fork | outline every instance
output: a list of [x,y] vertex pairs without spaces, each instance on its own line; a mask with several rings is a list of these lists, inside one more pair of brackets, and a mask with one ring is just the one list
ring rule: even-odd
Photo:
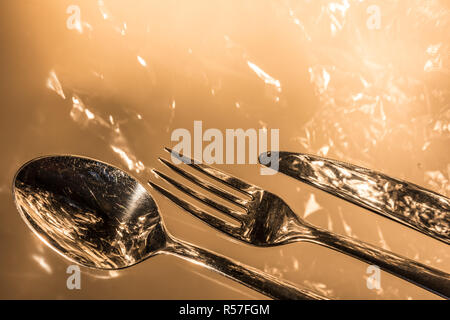
[[158,176],[184,193],[225,214],[236,220],[241,225],[237,226],[213,215],[198,207],[181,199],[162,187],[150,181],[149,184],[156,190],[179,206],[208,224],[224,233],[241,241],[257,246],[265,247],[282,245],[300,241],[306,241],[318,244],[338,251],[379,267],[388,272],[445,298],[450,299],[450,274],[433,268],[383,249],[363,242],[353,238],[337,234],[313,225],[299,218],[279,196],[205,164],[200,163],[180,154],[174,152],[166,147],[166,151],[189,166],[207,176],[240,192],[243,196],[239,197],[214,184],[175,165],[164,159],[158,158],[164,165],[191,182],[223,199],[243,209],[245,212],[238,211],[220,203],[201,193],[176,181],[160,171],[154,169],[153,172]]

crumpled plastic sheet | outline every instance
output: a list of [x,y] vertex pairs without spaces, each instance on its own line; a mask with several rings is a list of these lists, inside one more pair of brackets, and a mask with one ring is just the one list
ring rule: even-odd
[[[442,150],[449,150],[450,124],[449,91],[449,44],[450,24],[448,5],[445,1],[422,1],[418,0],[380,1],[346,0],[336,1],[321,0],[315,1],[301,0],[293,1],[271,2],[267,9],[289,21],[298,28],[298,40],[307,50],[304,58],[318,103],[296,139],[306,152],[341,159],[345,156],[369,167],[378,162],[384,162],[384,172],[400,172],[402,177],[424,184],[431,189],[445,195],[450,195],[450,153]],[[120,123],[111,115],[97,115],[84,102],[83,94],[72,81],[60,83],[57,70],[49,70],[48,87],[74,103],[71,112],[72,119],[85,127],[89,121],[111,133],[115,142],[111,146],[131,170],[142,171],[145,167],[130,148],[128,139],[120,132]],[[239,68],[246,64],[264,83],[274,103],[283,103],[282,84],[250,60],[247,51],[225,35],[222,49],[230,63],[221,67],[246,76]],[[98,28],[111,28],[122,37],[123,47],[130,47],[133,40],[133,30],[127,30],[127,22],[119,19],[108,1],[99,0],[96,4],[107,25],[99,25]],[[186,62],[188,72],[192,78],[205,77],[213,94],[226,85],[227,78],[208,79],[208,72],[220,68],[212,60],[195,64]],[[131,49],[127,54],[135,54],[138,64],[148,70],[147,78],[139,78],[141,86],[155,85],[156,79],[155,72],[145,58],[146,48],[143,43],[142,48]],[[96,26],[84,19],[74,27],[89,42],[97,41]],[[371,6],[381,14],[378,29],[375,21],[370,22]],[[168,123],[176,116],[176,97],[167,103],[172,108]],[[91,70],[93,76],[105,80],[101,71]],[[263,127],[268,124],[260,119],[259,124]],[[241,107],[238,100],[235,107]]]
[[[449,76],[450,14],[443,1],[378,1],[370,3],[378,7],[381,13],[380,29],[375,32],[359,21],[362,12],[367,6],[366,1],[317,1],[316,14],[311,15],[312,1],[306,1],[289,11],[292,18],[304,31],[305,37],[311,44],[312,59],[309,70],[316,94],[320,99],[320,106],[304,128],[305,133],[297,139],[309,152],[335,158],[350,154],[358,161],[362,160],[370,166],[378,161],[393,166],[388,157],[401,159],[396,164],[405,178],[409,178],[419,168],[424,183],[431,189],[448,196],[450,192],[449,176],[450,172],[450,133]],[[415,158],[410,158],[411,154],[418,154]]]
[[[307,71],[307,81],[314,92],[304,94],[308,103],[297,107],[308,109],[308,116],[298,120],[299,127],[286,133],[298,145],[298,151],[349,161],[388,173],[395,172],[396,176],[422,185],[450,197],[450,60],[450,10],[447,1],[393,0],[366,1],[362,0],[291,0],[265,2],[265,11],[292,26],[298,42],[304,49],[304,55],[297,60]],[[70,73],[62,58],[48,73],[47,87],[67,102],[72,120],[107,143],[128,169],[139,174],[150,170],[140,158],[143,140],[137,139],[133,132],[142,136],[155,137],[158,131],[169,132],[173,129],[176,118],[186,116],[186,110],[180,108],[178,93],[190,90],[189,83],[201,83],[213,97],[224,93],[221,102],[242,111],[236,114],[236,119],[253,117],[259,127],[275,126],[270,121],[270,112],[289,111],[285,119],[296,121],[283,77],[279,78],[252,59],[251,51],[226,34],[213,37],[215,30],[206,30],[198,35],[197,48],[189,48],[189,40],[179,39],[187,48],[186,55],[175,58],[160,52],[147,43],[136,44],[136,38],[152,28],[137,17],[139,30],[131,28],[132,22],[121,18],[122,8],[113,1],[99,0],[88,4],[101,15],[101,19],[82,16],[80,23],[76,23],[73,32],[79,36],[77,45],[88,45],[85,56],[80,57],[80,70]],[[109,54],[107,49],[100,49],[105,30],[113,30],[108,39],[125,59],[121,68],[129,70],[130,78],[123,81],[132,93],[113,102],[104,97],[116,94],[115,87],[120,84],[110,66],[98,64],[102,56]],[[256,80],[264,85],[264,96],[259,100],[253,100],[240,92],[232,94],[235,82],[250,83]],[[150,115],[139,110],[146,102],[149,106],[164,106],[165,110],[155,116],[156,107],[152,107],[152,115],[158,118],[151,129],[139,121]],[[309,283],[311,287],[331,296],[331,291],[323,284]],[[172,22],[183,17],[182,10],[173,4]],[[232,17],[233,2],[223,2],[223,8]],[[267,110],[275,110],[262,114],[250,105],[258,104]],[[252,1],[238,2],[251,13]],[[369,19],[379,9],[381,23]],[[205,105],[221,109],[211,100],[205,100]],[[159,95],[152,93],[165,87],[165,91]],[[91,89],[82,84],[87,79]],[[206,48],[214,41],[211,52]],[[165,65],[165,59],[174,65]],[[151,91],[151,99],[145,96]]]

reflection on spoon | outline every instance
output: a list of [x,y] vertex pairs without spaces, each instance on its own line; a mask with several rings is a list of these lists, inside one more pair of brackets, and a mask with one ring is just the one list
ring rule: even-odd
[[110,270],[130,267],[148,258],[161,253],[174,255],[209,268],[273,298],[288,299],[326,299],[317,294],[281,281],[272,276],[224,257],[173,238],[165,229],[156,203],[143,186],[132,177],[116,167],[88,158],[73,156],[50,156],[35,159],[25,164],[16,175],[13,186],[16,205],[23,218],[40,239],[67,259],[87,267]]

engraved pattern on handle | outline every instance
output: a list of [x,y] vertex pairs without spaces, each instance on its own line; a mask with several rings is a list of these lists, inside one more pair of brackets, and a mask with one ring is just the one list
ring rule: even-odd
[[444,242],[450,245],[450,199],[411,183],[390,177],[384,174],[350,164],[311,155],[280,152],[279,171],[350,202],[392,219],[417,230],[427,235]]

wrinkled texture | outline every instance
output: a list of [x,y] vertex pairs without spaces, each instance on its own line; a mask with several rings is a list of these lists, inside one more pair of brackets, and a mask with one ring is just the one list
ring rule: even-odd
[[[81,291],[69,290],[65,287],[67,263],[33,237],[18,215],[11,197],[11,182],[17,169],[28,160],[44,154],[81,154],[117,165],[142,181],[155,178],[150,174],[165,146],[174,146],[169,136],[176,127],[192,130],[193,120],[203,120],[204,128],[280,128],[280,150],[309,153],[352,163],[412,182],[450,197],[450,111],[449,98],[450,6],[446,0],[380,0],[216,1],[192,2],[135,0],[131,6],[118,0],[48,1],[2,1],[1,35],[5,48],[2,52],[0,138],[2,149],[0,190],[2,214],[0,218],[1,251],[0,268],[1,298],[263,298],[258,294],[189,264],[163,259],[127,271],[98,273],[83,270]],[[156,195],[152,193],[170,230],[175,236],[239,260],[282,278],[305,285],[331,297],[382,299],[432,299],[437,297],[382,272],[381,289],[367,290],[367,265],[314,245],[298,244],[261,251],[224,237]],[[400,225],[279,174],[271,177],[260,176],[258,166],[234,165],[225,169],[280,196],[302,217],[329,230],[357,238],[449,272],[450,254],[447,246]],[[369,8],[376,5],[381,15],[379,30]],[[79,6],[80,20],[75,19],[73,6]]]

